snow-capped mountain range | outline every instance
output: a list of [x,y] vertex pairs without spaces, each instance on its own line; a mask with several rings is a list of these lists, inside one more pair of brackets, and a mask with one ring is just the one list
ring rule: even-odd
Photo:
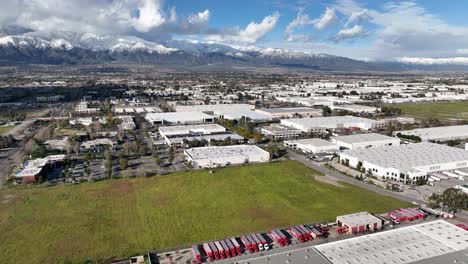
[[165,65],[190,66],[216,65],[231,66],[247,66],[270,67],[297,68],[315,70],[364,71],[370,70],[374,71],[403,70],[409,69],[407,65],[395,63],[381,63],[361,61],[332,55],[273,48],[263,48],[252,46],[245,46],[231,45],[209,42],[201,42],[184,40],[150,41],[132,36],[124,36],[102,35],[87,33],[65,32],[35,32],[21,27],[0,27],[0,65],[25,64],[95,64],[111,62],[116,63],[139,63]]

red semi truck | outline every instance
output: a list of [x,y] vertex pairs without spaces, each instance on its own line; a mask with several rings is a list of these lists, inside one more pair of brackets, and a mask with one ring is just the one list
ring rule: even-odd
[[252,244],[249,239],[245,236],[241,236],[241,240],[243,244],[244,244],[246,248],[249,252],[250,253],[256,252],[255,251]]
[[257,242],[253,239],[251,235],[246,235],[246,237],[250,242],[254,251],[254,252],[258,252],[259,250]]
[[231,257],[230,253],[230,249],[229,248],[225,242],[226,241],[220,240],[222,241],[219,241],[224,250],[224,255],[225,253],[226,258],[230,258]]
[[210,248],[212,249],[215,260],[219,260],[220,258],[220,254],[218,249],[214,242],[209,242]]
[[204,243],[203,245],[203,249],[207,255],[207,256],[209,259],[209,261],[213,261],[214,259],[214,255],[212,250],[209,244],[208,243]]
[[302,232],[301,232],[294,227],[293,226],[290,230],[291,234],[295,237],[301,242],[305,242]]
[[217,242],[214,242],[219,252],[219,254],[221,258],[221,259],[225,259],[226,257],[224,248],[222,246],[219,241],[215,241]]
[[241,247],[236,238],[231,238],[231,242],[232,242],[237,252],[237,255],[241,255],[242,254],[242,250]]
[[283,238],[276,230],[272,230],[271,232],[270,230],[270,234],[273,239],[279,244],[279,246],[283,247],[283,246],[287,245],[287,244]]
[[191,250],[192,252],[193,257],[197,264],[198,262],[198,264],[202,263],[201,254],[200,249],[199,251],[198,245],[193,245]]
[[235,248],[230,239],[226,239],[224,240],[228,247],[230,251],[230,255],[233,257],[237,255],[236,249]]

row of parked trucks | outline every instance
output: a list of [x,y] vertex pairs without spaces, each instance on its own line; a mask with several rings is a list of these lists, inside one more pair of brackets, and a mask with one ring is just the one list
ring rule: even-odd
[[[206,259],[211,262],[214,261],[234,257],[240,255],[245,251],[251,254],[256,252],[269,250],[271,248],[270,244],[261,233],[254,233],[247,235],[242,235],[239,239],[235,238],[226,239],[213,242],[207,242],[200,245],[193,245],[191,250],[193,257],[195,263],[200,264]],[[293,227],[289,230],[291,235],[298,239],[301,243],[322,237],[327,233],[327,227],[308,225],[301,225]],[[285,234],[283,230],[277,229],[269,232],[270,237],[281,247],[289,245],[290,241],[287,234]]]
[[389,212],[388,211],[388,216],[393,219],[399,222],[408,221],[413,221],[419,219],[424,219],[427,215],[423,210],[411,208],[403,208],[396,210]]

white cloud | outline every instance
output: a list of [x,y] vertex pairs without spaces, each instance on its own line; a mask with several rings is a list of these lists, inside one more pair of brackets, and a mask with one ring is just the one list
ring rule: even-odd
[[180,34],[199,34],[207,25],[210,18],[210,11],[206,10],[184,17],[178,17],[175,7],[164,8],[162,0],[43,0],[9,0],[5,7],[0,9],[0,24],[14,24],[40,31],[64,31],[119,34],[135,34],[141,37],[150,37],[173,33]]
[[309,25],[313,24],[314,22],[308,15],[303,13],[303,10],[300,10],[297,15],[295,19],[290,22],[286,28],[284,34],[284,39],[291,42],[296,41],[304,42],[310,39],[310,37],[304,34],[294,34],[294,31],[299,28]]
[[344,28],[339,31],[336,35],[335,39],[338,41],[350,39],[359,38],[364,36],[368,34],[367,33],[362,26],[356,25],[351,28]]
[[422,65],[448,65],[446,64],[455,65],[468,65],[468,57],[464,57],[442,58],[428,58],[406,57],[402,57],[404,58],[399,58],[398,61],[405,63],[415,64]]
[[274,29],[280,16],[278,12],[276,12],[271,15],[267,16],[259,23],[255,22],[251,22],[247,25],[245,29],[234,28],[232,29],[225,29],[224,31],[208,36],[207,39],[211,41],[224,42],[235,42],[251,44],[257,42],[261,39],[265,37],[267,33],[268,33]]
[[340,13],[348,17],[345,26],[354,23],[367,23],[372,29],[372,38],[374,41],[370,43],[365,54],[359,54],[363,57],[371,57],[381,59],[393,59],[401,57],[413,57],[426,58],[434,56],[452,58],[457,57],[457,50],[468,48],[468,27],[449,24],[440,17],[429,12],[422,6],[414,2],[392,2],[385,4],[379,9],[372,9],[366,8],[352,0],[337,0],[336,4],[332,6]]
[[468,49],[457,49],[456,52],[458,54],[468,54]]
[[160,3],[153,0],[141,0],[138,7],[139,13],[139,17],[132,19],[132,23],[136,30],[143,32],[147,32],[153,29],[162,25],[167,20],[163,16],[161,9]]
[[314,20],[313,23],[315,28],[319,30],[322,30],[335,23],[339,20],[338,19],[335,12],[335,9],[327,7],[323,15],[319,18]]

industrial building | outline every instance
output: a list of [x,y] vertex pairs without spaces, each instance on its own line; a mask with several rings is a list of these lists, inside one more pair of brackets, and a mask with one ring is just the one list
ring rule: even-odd
[[40,158],[32,160],[30,160],[23,164],[21,169],[15,174],[15,178],[20,179],[22,184],[34,183],[37,177],[44,173],[46,168],[57,164],[63,162],[65,159],[66,155],[51,155],[44,158]]
[[376,107],[367,106],[363,105],[351,104],[343,104],[341,105],[334,105],[329,107],[333,110],[342,111],[346,111],[356,113],[375,113],[380,109]]
[[410,184],[416,182],[418,178],[422,177],[426,178],[429,173],[468,168],[468,151],[443,145],[432,143],[419,143],[414,144],[391,146],[352,150],[346,150],[340,153],[340,160],[351,167],[364,169],[369,173],[380,178],[393,180]]
[[160,127],[159,132],[162,137],[168,146],[182,146],[184,143],[184,141],[205,140],[209,142],[213,140],[220,141],[228,139],[237,143],[242,143],[244,140],[244,138],[234,133],[227,131],[224,127],[217,124],[199,124],[195,125],[171,126]]
[[188,161],[190,161],[194,167],[205,168],[219,167],[223,166],[247,163],[268,162],[270,158],[270,153],[256,146],[250,145],[233,145],[235,146],[206,147],[194,148],[188,149],[184,151]]
[[239,109],[237,110],[218,110],[214,112],[215,115],[222,119],[231,120],[239,120],[244,117],[249,119],[250,121],[258,123],[263,122],[268,122],[273,120],[273,116],[272,115],[259,112],[250,110],[245,110]]
[[332,117],[327,117],[305,118],[299,118],[285,119],[281,120],[281,124],[299,129],[303,132],[308,133],[315,133],[323,131],[324,129],[328,130],[332,130],[346,128],[358,128],[364,130],[369,130],[373,129],[382,128],[385,126],[385,123],[365,118],[350,116],[334,116]]
[[335,219],[339,227],[346,227],[349,234],[353,234],[360,233],[367,231],[376,231],[382,228],[382,220],[371,214],[367,212],[361,212],[352,214],[339,216]]
[[332,153],[339,152],[339,146],[335,144],[325,140],[317,138],[312,138],[310,139],[309,139],[288,140],[284,142],[284,145],[293,149],[298,149],[304,152],[305,153],[311,153],[315,154],[322,153]]
[[433,141],[444,141],[461,139],[462,140],[468,138],[468,125],[462,125],[458,126],[448,126],[425,128],[419,128],[411,130],[402,131],[398,131],[394,132],[395,135],[399,134],[406,135],[416,136],[420,137],[422,142]]
[[[367,235],[315,246],[318,251],[333,264],[349,263],[350,264],[380,264],[391,263],[400,264],[420,262],[421,263],[435,263],[429,261],[433,258],[437,258],[443,261],[437,263],[450,263],[444,261],[445,257],[451,258],[454,253],[468,249],[468,232],[449,223],[444,221],[436,221],[425,223]],[[457,260],[462,261],[466,261],[466,256],[462,256]]]
[[265,114],[269,114],[276,118],[280,118],[301,117],[317,117],[322,116],[322,111],[323,110],[306,107],[294,107],[290,108],[265,108],[256,110],[256,112],[262,113]]
[[296,138],[300,136],[302,134],[301,130],[279,124],[272,124],[269,126],[261,127],[260,131],[263,135],[268,136],[275,139],[287,139]]
[[283,264],[287,263],[294,264],[388,264],[418,264],[467,263],[468,245],[468,232],[446,221],[440,220],[370,234],[318,245],[305,247],[294,247],[288,250],[269,253],[263,255],[247,256],[235,262],[239,264]]
[[177,112],[199,112],[210,113],[210,114],[214,113],[218,111],[223,111],[232,112],[240,110],[241,111],[255,110],[255,105],[243,104],[210,104],[208,105],[179,105],[175,106],[176,113]]
[[364,134],[359,134],[343,136],[333,137],[331,139],[332,142],[336,144],[342,148],[350,149],[351,150],[368,148],[373,147],[389,146],[400,145],[400,138],[391,137],[375,133],[366,133]]
[[163,113],[148,113],[145,118],[150,123],[154,125],[175,124],[189,124],[206,123],[210,123],[214,121],[214,118],[210,115],[206,114],[202,112],[167,112]]
[[124,130],[133,130],[137,127],[136,126],[133,120],[133,117],[129,115],[124,115],[126,116],[117,116],[121,123],[119,125],[119,129]]

